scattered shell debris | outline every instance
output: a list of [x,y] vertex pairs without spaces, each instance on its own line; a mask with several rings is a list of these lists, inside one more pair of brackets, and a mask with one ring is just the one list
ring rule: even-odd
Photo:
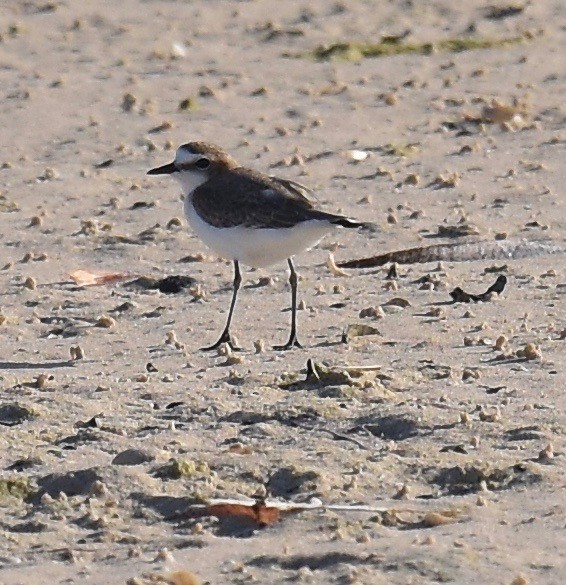
[[[0,23],[3,149],[0,159],[1,286],[0,315],[0,581],[8,583],[69,582],[188,585],[200,583],[469,583],[486,574],[495,583],[522,585],[563,580],[558,535],[563,528],[562,494],[565,319],[563,177],[565,79],[557,57],[563,32],[559,2],[435,3],[393,2],[207,3],[122,1],[100,11],[82,2],[11,2],[7,21]],[[285,352],[272,349],[289,335],[292,302],[286,262],[258,269],[242,265],[242,285],[230,329],[243,341],[241,349],[198,350],[216,340],[227,320],[233,289],[231,262],[205,247],[185,220],[179,186],[169,178],[149,179],[147,170],[172,162],[179,145],[195,140],[215,142],[244,166],[273,175],[301,201],[361,222],[361,230],[338,229],[297,257],[297,335],[302,345]]]

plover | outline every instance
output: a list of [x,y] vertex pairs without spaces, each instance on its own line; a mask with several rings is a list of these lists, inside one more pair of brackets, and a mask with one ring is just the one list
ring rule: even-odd
[[196,235],[209,247],[222,257],[233,261],[234,268],[233,291],[225,328],[215,344],[201,349],[212,350],[224,343],[237,350],[230,333],[230,327],[238,293],[241,283],[240,263],[253,267],[264,267],[287,260],[290,272],[291,302],[291,328],[288,341],[283,345],[273,347],[280,350],[301,346],[297,337],[296,315],[297,309],[297,275],[292,256],[313,246],[336,227],[355,228],[365,225],[341,216],[318,210],[307,197],[310,190],[296,182],[271,176],[240,166],[231,156],[215,145],[204,142],[190,142],[179,147],[173,162],[150,170],[147,175],[171,175],[180,182],[184,196],[184,212],[190,226]]

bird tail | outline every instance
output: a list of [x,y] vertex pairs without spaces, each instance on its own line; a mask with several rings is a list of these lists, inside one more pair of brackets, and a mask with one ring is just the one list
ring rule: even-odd
[[346,228],[356,228],[371,229],[375,228],[375,224],[368,222],[360,222],[341,216],[333,216],[330,220],[331,224]]
[[358,222],[342,216],[336,216],[329,220],[332,224],[346,228],[354,228],[363,227],[365,224],[361,222]]

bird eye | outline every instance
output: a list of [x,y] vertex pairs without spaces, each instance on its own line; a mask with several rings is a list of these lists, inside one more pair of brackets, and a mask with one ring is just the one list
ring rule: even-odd
[[195,166],[199,169],[203,170],[208,168],[210,165],[210,161],[206,158],[201,158],[196,161]]

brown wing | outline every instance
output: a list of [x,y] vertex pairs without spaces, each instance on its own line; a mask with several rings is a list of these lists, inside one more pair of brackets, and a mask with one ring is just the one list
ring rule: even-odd
[[259,228],[286,228],[311,219],[327,219],[334,217],[314,209],[312,204],[299,189],[299,185],[292,182],[272,178],[261,173],[238,167],[228,172],[216,172],[209,180],[194,191],[192,198],[195,210],[205,221],[217,227],[232,227],[240,225]]

